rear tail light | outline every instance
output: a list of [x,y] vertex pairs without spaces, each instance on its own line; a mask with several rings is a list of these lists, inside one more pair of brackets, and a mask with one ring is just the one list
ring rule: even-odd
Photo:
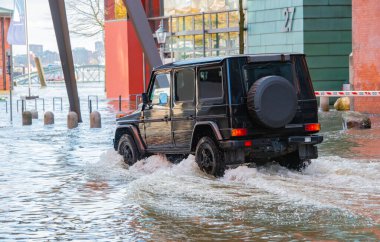
[[321,125],[318,123],[314,123],[312,124],[306,124],[305,127],[305,131],[310,132],[315,132],[320,131]]
[[245,147],[251,147],[252,145],[252,141],[245,141],[244,144]]
[[247,129],[243,128],[238,128],[240,129],[232,129],[231,132],[231,136],[236,137],[242,136],[246,136],[247,134]]

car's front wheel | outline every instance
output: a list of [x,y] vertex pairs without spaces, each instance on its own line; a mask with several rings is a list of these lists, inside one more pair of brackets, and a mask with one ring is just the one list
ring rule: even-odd
[[125,134],[120,138],[118,148],[118,153],[123,156],[124,162],[130,166],[136,163],[139,158],[139,152],[133,139],[130,135],[126,134]]
[[195,156],[195,160],[201,170],[207,173],[216,177],[220,177],[224,175],[225,167],[224,158],[222,153],[217,146],[213,140],[209,137],[204,137],[199,140],[196,149]]

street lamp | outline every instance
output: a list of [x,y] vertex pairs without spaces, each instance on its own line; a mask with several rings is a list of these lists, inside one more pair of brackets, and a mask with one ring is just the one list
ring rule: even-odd
[[167,33],[164,28],[163,20],[162,18],[159,27],[155,32],[158,45],[159,43],[160,45],[160,56],[163,63],[164,63],[164,45],[165,47]]

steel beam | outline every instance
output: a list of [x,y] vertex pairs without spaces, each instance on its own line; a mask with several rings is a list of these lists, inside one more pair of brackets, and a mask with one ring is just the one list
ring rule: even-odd
[[80,107],[80,103],[78,93],[76,80],[72,53],[70,39],[64,0],[49,0],[49,3],[56,36],[64,76],[70,107],[70,111],[77,113],[79,122],[82,122]]
[[[147,17],[142,5],[141,1],[133,0],[123,0],[128,10],[128,15],[132,21],[132,22],[144,51],[146,57],[149,64],[151,68],[156,67],[162,65],[162,61],[157,50],[157,47],[154,40],[151,28],[150,28]],[[48,0],[51,1],[53,0]]]

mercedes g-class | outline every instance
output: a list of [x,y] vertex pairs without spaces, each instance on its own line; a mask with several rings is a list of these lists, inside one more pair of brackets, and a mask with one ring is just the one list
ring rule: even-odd
[[205,58],[180,61],[158,67],[153,70],[147,92],[142,95],[143,103],[138,110],[127,116],[118,119],[113,146],[130,166],[138,160],[155,153],[160,153],[172,158],[193,154],[196,162],[202,171],[215,176],[222,176],[227,165],[250,163],[262,164],[274,161],[289,168],[299,170],[305,167],[310,161],[318,156],[316,144],[322,143],[323,137],[316,134],[319,130],[317,101],[314,92],[305,57],[301,54],[263,54]]

